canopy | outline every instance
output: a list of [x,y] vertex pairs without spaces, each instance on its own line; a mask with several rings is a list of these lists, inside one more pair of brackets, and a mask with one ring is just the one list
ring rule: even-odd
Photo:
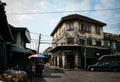
[[44,56],[43,55],[39,53],[40,54],[34,54],[29,56],[28,59],[33,58],[44,59],[46,57]]

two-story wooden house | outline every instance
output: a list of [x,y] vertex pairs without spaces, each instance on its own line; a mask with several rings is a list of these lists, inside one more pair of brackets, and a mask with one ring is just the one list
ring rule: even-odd
[[29,49],[26,48],[26,43],[30,43],[31,39],[29,30],[27,28],[19,27],[15,27],[11,25],[8,25],[12,28],[11,29],[13,36],[14,40],[11,44],[10,42],[10,48],[9,52],[10,54],[8,56],[9,64],[10,68],[12,66],[18,65],[23,66],[26,66],[22,64],[25,64],[25,61],[27,64],[28,56],[34,53]]
[[30,39],[31,41],[29,30],[26,28],[16,28],[11,25],[8,24],[7,17],[5,13],[5,7],[3,7],[7,4],[1,2],[0,0],[0,73],[3,73],[6,69],[15,65],[21,64],[19,65],[24,66],[25,64],[27,67],[27,63],[26,65],[28,59],[28,56],[34,53],[36,53],[35,51],[31,49],[27,49],[26,47],[26,43],[30,43]]
[[88,66],[86,65],[92,64],[96,62],[98,58],[99,57],[104,54],[109,53],[109,49],[103,46],[105,45],[104,41],[104,37],[103,28],[106,24],[102,22],[98,21],[88,17],[76,14],[72,14],[74,15],[69,15],[61,18],[61,19],[55,28],[52,32],[51,35],[53,37],[52,46],[53,44],[53,49],[51,51],[53,54],[53,59],[52,57],[53,63],[54,65],[65,68],[65,67],[76,68],[85,68]]

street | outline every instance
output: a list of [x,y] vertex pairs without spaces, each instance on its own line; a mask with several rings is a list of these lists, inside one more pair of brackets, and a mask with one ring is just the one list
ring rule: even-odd
[[65,70],[61,69],[52,67],[45,66],[44,72],[42,77],[34,77],[32,81],[33,82],[120,82],[120,72],[101,72],[95,71],[97,72],[83,71],[82,70],[76,71],[68,71],[64,69]]

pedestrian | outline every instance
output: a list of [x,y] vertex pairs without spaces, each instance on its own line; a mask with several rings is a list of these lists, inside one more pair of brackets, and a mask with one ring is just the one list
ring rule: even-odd
[[32,69],[32,65],[31,63],[28,67],[27,72],[28,77],[30,82],[32,82],[33,74]]
[[40,62],[36,64],[36,68],[35,69],[37,77],[38,76],[42,76],[43,71],[44,67],[43,61],[42,63],[40,60]]
[[34,77],[35,74],[35,65],[32,65],[32,71]]
[[41,77],[43,72],[44,66],[43,62],[39,62],[39,74]]

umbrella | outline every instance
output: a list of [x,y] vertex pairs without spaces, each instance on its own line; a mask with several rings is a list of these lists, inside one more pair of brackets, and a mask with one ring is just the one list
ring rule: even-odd
[[32,54],[34,55],[30,55],[28,58],[28,59],[33,58],[44,59],[46,57],[41,54]]

